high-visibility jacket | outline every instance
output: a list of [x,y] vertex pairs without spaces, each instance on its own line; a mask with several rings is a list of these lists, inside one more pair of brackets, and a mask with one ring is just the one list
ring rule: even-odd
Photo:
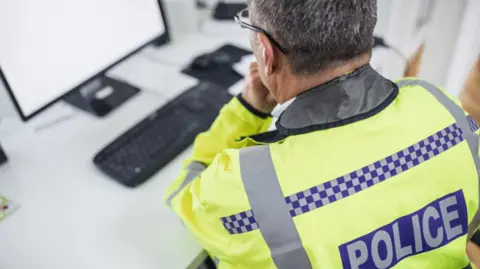
[[240,98],[236,98],[224,107],[209,131],[198,136],[194,145],[193,156],[186,162],[183,170],[168,192],[166,202],[218,263],[219,269],[276,268],[283,269],[340,268],[472,268],[464,250],[469,237],[478,227],[479,184],[478,125],[462,110],[457,101],[449,97],[441,90],[423,81],[408,79],[394,83],[382,77],[368,65],[351,73],[301,94],[281,115],[276,124],[276,131],[266,132],[272,120],[254,110]]

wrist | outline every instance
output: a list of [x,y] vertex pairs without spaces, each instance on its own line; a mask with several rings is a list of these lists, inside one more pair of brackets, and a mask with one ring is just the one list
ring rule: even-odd
[[243,94],[239,94],[237,97],[237,98],[242,105],[251,113],[260,118],[265,119],[269,117],[271,117],[270,113],[264,112],[260,110],[255,107],[246,99],[245,98]]

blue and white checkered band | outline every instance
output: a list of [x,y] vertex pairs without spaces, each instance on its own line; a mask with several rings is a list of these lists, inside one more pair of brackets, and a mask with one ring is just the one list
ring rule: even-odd
[[472,132],[476,132],[479,128],[479,126],[471,116],[469,116],[468,115],[467,120],[470,126],[470,128]]
[[220,218],[223,224],[230,234],[237,234],[249,232],[258,229],[259,227],[252,210],[250,210],[243,212],[231,216]]
[[[360,192],[408,170],[425,162],[464,141],[463,132],[456,123],[407,148],[376,162],[330,181],[313,187],[286,197],[285,200],[289,208],[291,217],[295,217],[330,204]],[[249,232],[259,228],[252,209],[232,216],[221,218],[222,223],[230,234],[236,234]],[[468,120],[471,130],[475,132],[479,129],[478,125],[469,115]]]

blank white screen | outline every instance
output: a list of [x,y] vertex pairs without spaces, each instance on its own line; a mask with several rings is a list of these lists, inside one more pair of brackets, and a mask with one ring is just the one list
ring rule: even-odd
[[160,12],[157,0],[0,0],[0,65],[23,113],[27,117],[47,104],[58,98],[76,86],[164,32],[165,28]]

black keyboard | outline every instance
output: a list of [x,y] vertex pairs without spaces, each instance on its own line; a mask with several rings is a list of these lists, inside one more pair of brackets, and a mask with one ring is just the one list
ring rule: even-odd
[[198,134],[207,130],[216,118],[220,110],[232,97],[226,89],[207,82],[203,82],[188,90],[141,121],[123,134],[94,157],[94,163],[102,171],[117,181],[129,187],[135,187],[143,183],[193,143],[194,139]]

